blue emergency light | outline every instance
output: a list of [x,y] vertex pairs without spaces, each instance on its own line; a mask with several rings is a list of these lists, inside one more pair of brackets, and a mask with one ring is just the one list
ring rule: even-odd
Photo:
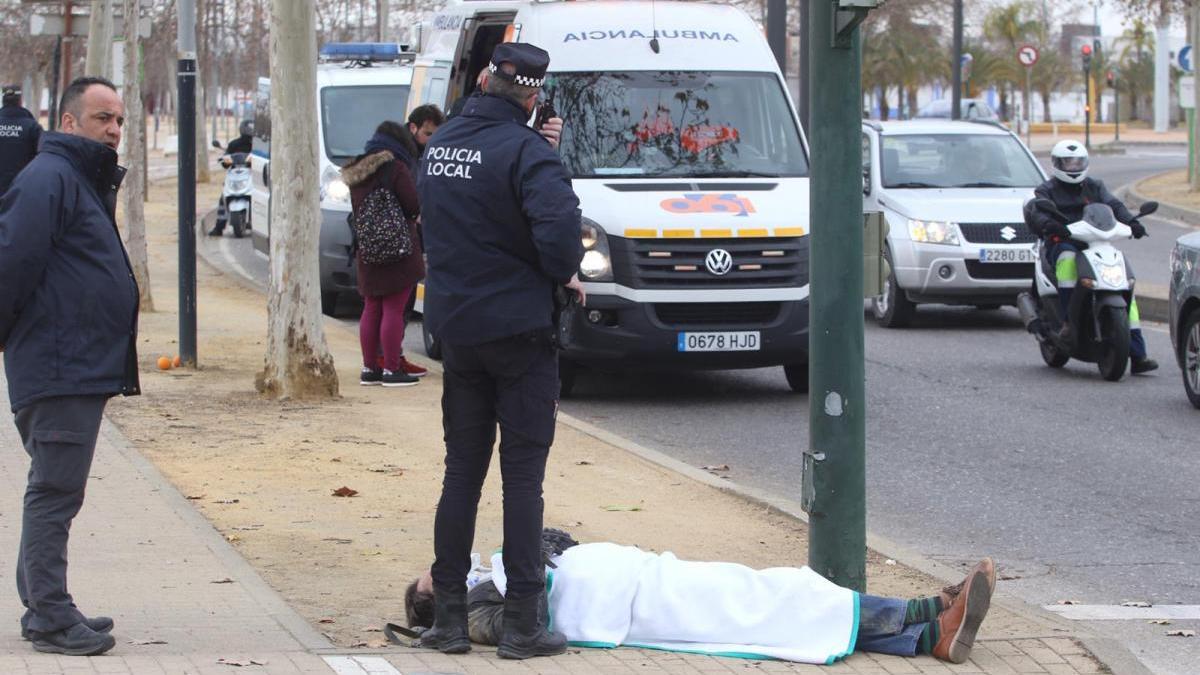
[[327,61],[385,62],[390,61],[398,61],[401,57],[401,46],[395,43],[329,43],[322,47],[319,54],[322,60]]

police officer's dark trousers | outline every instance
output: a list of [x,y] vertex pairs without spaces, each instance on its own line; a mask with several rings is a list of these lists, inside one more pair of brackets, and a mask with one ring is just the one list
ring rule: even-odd
[[435,562],[431,571],[435,588],[446,593],[462,593],[469,568],[478,502],[490,462],[498,422],[500,429],[500,465],[502,474],[504,535],[503,560],[508,581],[507,596],[518,599],[535,595],[545,588],[540,541],[543,517],[542,486],[548,452],[553,439],[559,389],[557,355],[549,328],[475,346],[443,345],[444,364],[443,419],[446,446],[445,477],[435,523]]
[[107,395],[54,397],[38,400],[17,411],[15,421],[25,449],[31,459],[25,496],[20,547],[16,575],[18,594],[27,611],[20,622],[31,631],[46,633],[59,631],[83,620],[83,614],[77,609],[67,588],[67,547],[71,523],[81,508]]

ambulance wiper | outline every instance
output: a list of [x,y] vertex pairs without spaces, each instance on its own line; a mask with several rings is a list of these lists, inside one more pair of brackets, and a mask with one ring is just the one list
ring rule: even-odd
[[781,175],[776,173],[739,170],[726,170],[722,171],[698,172],[688,174],[687,177],[696,178],[754,178],[758,177],[765,178],[777,178]]

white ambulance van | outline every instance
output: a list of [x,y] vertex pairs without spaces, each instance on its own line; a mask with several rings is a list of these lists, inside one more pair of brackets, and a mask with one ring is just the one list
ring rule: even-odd
[[[792,389],[805,392],[808,383],[809,167],[805,140],[782,77],[760,27],[741,10],[730,6],[693,2],[590,1],[560,2],[452,0],[422,27],[413,79],[411,105],[434,102],[444,109],[472,91],[495,46],[504,40],[532,43],[549,51],[551,62],[544,93],[566,123],[560,154],[581,200],[585,254],[579,276],[586,282],[587,302],[565,328],[571,339],[563,357],[563,393],[570,390],[576,366],[707,369],[783,366]],[[438,351],[432,335],[426,345]]]
[[[348,262],[351,239],[346,217],[350,211],[350,191],[340,179],[340,168],[360,153],[378,125],[386,119],[405,123],[413,70],[411,53],[404,52],[399,45],[387,43],[339,43],[326,45],[321,49],[317,75],[317,108],[321,207],[319,257],[322,309],[332,315],[341,294],[356,294],[356,268]],[[260,77],[256,99],[255,134],[251,159],[252,175],[252,239],[255,249],[269,256],[270,218],[270,79]]]

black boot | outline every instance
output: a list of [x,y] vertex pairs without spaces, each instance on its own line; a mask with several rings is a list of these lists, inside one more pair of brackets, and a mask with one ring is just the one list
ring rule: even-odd
[[434,611],[435,615],[434,626],[423,633],[414,646],[418,647],[434,649],[447,654],[460,654],[469,652],[471,648],[468,630],[466,588],[461,593],[447,594],[435,589]]
[[1130,370],[1131,374],[1142,374],[1153,371],[1158,369],[1159,365],[1155,360],[1147,357],[1132,357]]
[[498,647],[497,656],[507,659],[525,659],[537,656],[552,656],[565,653],[568,641],[562,634],[551,632],[546,629],[546,620],[548,616],[546,609],[546,596],[543,592],[534,596],[520,599],[506,598],[503,619],[503,631]]

